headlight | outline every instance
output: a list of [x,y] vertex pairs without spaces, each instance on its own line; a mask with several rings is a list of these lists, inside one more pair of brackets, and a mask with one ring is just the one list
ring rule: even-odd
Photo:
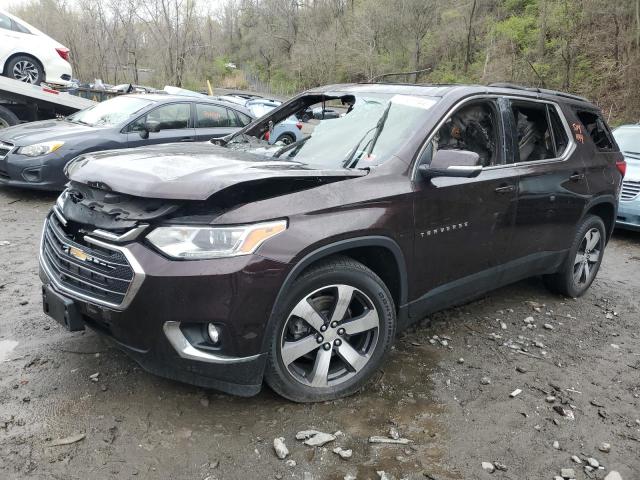
[[202,259],[237,256],[251,254],[266,240],[286,230],[288,223],[284,220],[265,223],[228,227],[209,227],[175,226],[159,227],[154,230],[146,237],[154,246],[170,257],[184,259]]
[[45,142],[27,146],[19,147],[17,153],[28,156],[33,157],[45,155],[54,152],[64,145],[64,141],[52,141],[50,142]]

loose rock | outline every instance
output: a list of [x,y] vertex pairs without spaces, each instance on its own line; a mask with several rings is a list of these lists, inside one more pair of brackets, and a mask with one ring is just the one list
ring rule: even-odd
[[577,464],[582,464],[582,462],[580,458],[578,456],[574,455],[571,458],[572,461]]
[[408,444],[412,441],[410,440],[405,438],[401,438],[395,439],[386,437],[378,436],[373,436],[369,437],[369,443],[373,443],[394,444],[400,444],[404,445]]
[[564,468],[562,469],[561,470],[561,477],[564,479],[570,479],[575,478],[575,473],[574,469],[568,468]]
[[284,441],[284,437],[278,437],[273,440],[273,444],[274,450],[276,454],[279,459],[284,459],[289,455],[289,451]]
[[603,479],[606,480],[622,480],[622,476],[616,471],[612,471]]
[[599,461],[594,458],[591,457],[587,459],[587,464],[593,468],[598,468],[600,465]]
[[351,449],[342,449],[341,447],[337,447],[333,449],[333,452],[340,456],[343,459],[347,459],[351,458],[353,453]]
[[482,465],[483,470],[487,471],[489,473],[493,473],[495,469],[493,463],[489,462],[482,462],[481,467]]
[[482,377],[480,381],[481,384],[483,385],[487,385],[491,384],[491,379],[488,377]]
[[317,432],[316,434],[310,437],[304,441],[304,444],[310,446],[322,446],[330,442],[335,441],[336,437],[334,435],[322,432]]
[[600,444],[599,449],[600,451],[605,453],[609,453],[611,446],[609,443],[604,442]]
[[517,389],[512,392],[511,392],[509,396],[512,398],[514,398],[519,395],[522,391],[521,389]]

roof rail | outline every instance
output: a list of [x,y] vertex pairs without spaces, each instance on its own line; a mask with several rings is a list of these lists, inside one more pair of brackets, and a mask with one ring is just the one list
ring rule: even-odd
[[528,87],[520,85],[508,83],[493,83],[489,85],[490,87],[512,89],[518,90],[522,90],[563,97],[585,102],[591,102],[586,98],[581,96],[559,91],[550,89],[539,88],[535,87]]

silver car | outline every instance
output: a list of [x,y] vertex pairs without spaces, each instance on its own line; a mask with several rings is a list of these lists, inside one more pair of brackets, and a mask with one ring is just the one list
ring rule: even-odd
[[640,124],[633,125],[623,125],[614,130],[613,134],[619,146],[625,157],[627,165],[620,196],[616,224],[618,228],[640,231]]

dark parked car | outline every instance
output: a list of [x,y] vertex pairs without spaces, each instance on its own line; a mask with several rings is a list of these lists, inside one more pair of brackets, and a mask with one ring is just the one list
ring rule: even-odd
[[[491,289],[539,274],[554,291],[574,298],[583,295],[595,278],[615,222],[617,201],[625,163],[599,111],[585,99],[557,92],[510,87],[369,85],[357,84],[314,89],[296,97],[231,136],[206,144],[170,145],[83,155],[67,166],[70,184],[46,219],[40,257],[45,312],[72,330],[90,327],[106,335],[152,373],[241,395],[257,394],[265,381],[282,396],[300,402],[338,398],[356,392],[382,364],[397,331],[434,311],[478,297]],[[260,140],[272,125],[309,106],[337,99],[353,106],[340,118],[317,122],[305,139],[283,147]]]
[[137,95],[133,94],[109,99],[65,118],[27,123],[0,130],[0,184],[46,190],[62,190],[67,180],[63,171],[65,165],[73,158],[83,153],[163,143],[204,141],[230,134],[239,130],[253,119],[252,113],[242,107],[208,99],[168,95]]

